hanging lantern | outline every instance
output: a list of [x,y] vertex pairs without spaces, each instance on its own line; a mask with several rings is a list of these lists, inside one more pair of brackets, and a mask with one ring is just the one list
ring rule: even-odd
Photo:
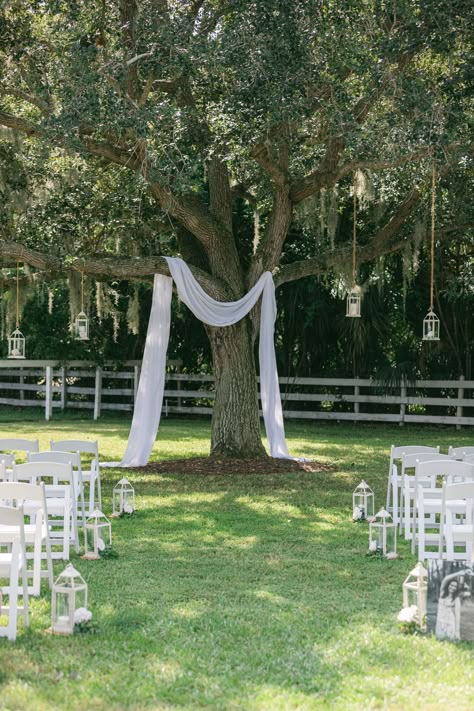
[[435,230],[435,207],[436,185],[436,178],[435,167],[433,166],[432,176],[431,213],[431,262],[430,285],[430,305],[428,313],[423,322],[423,341],[440,341],[440,322],[433,310],[434,292],[434,284]]
[[360,287],[355,286],[348,293],[346,303],[346,317],[361,317],[361,300]]
[[440,322],[435,313],[431,309],[425,318],[423,322],[423,341],[440,341]]
[[356,488],[353,493],[353,521],[369,519],[373,518],[374,514],[374,496],[373,492],[367,483],[363,480]]
[[426,626],[427,594],[427,572],[421,562],[418,562],[414,569],[409,574],[403,584],[403,605],[404,609],[416,606],[417,610],[417,619],[418,623],[423,630]]
[[16,285],[16,327],[12,334],[8,338],[8,359],[25,359],[25,339],[19,328],[20,324],[19,319],[19,262],[17,262]]
[[75,320],[74,326],[75,338],[77,340],[89,340],[89,320],[85,313],[81,311],[77,316]]
[[376,515],[374,520],[370,522],[369,531],[369,552],[375,553],[379,553],[388,558],[397,558],[396,547],[396,524],[392,521],[392,517],[385,509],[381,509]]
[[126,478],[122,478],[116,485],[113,490],[113,510],[112,517],[118,517],[122,514],[132,514],[135,509],[135,495],[133,487]]
[[80,313],[76,317],[74,325],[74,336],[76,340],[84,341],[89,340],[89,320],[84,310],[84,272],[82,272],[81,281],[81,309]]
[[85,552],[82,558],[90,560],[96,560],[101,557],[101,553],[111,546],[112,540],[111,529],[111,525],[109,521],[103,513],[99,509],[95,509],[91,515],[87,520],[84,528]]
[[350,291],[348,291],[346,302],[346,317],[361,317],[361,291],[360,287],[356,285],[356,251],[357,203],[356,182],[356,178],[354,175],[353,196],[353,234],[352,257],[352,286]]
[[75,624],[90,620],[91,614],[87,609],[88,586],[78,571],[72,565],[68,565],[64,571],[60,574],[53,586],[52,591],[52,624],[51,631],[55,634],[73,634]]

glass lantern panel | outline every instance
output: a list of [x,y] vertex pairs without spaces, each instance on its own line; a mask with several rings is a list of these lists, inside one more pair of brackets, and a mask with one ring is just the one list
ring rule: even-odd
[[73,624],[72,595],[67,592],[55,592],[55,605],[54,616],[52,622],[54,628],[60,631],[72,630]]
[[415,587],[410,587],[414,584],[409,584],[404,586],[404,607],[409,607],[414,605],[418,607],[418,596],[417,591],[416,584],[415,582]]
[[386,542],[386,549],[384,552],[385,554],[390,553],[396,553],[396,527],[392,524],[388,526],[387,525],[386,529],[386,534],[385,538]]
[[84,585],[75,591],[74,600],[74,609],[76,610],[80,608],[87,608],[87,590]]
[[367,517],[373,517],[374,515],[375,510],[374,501],[374,497],[371,493],[367,495],[366,500],[366,513]]
[[99,551],[104,549],[106,547],[111,545],[111,527],[109,523],[98,524],[97,531],[97,546]]
[[381,551],[383,548],[383,537],[381,527],[377,525],[370,525],[369,544],[369,550],[372,552]]

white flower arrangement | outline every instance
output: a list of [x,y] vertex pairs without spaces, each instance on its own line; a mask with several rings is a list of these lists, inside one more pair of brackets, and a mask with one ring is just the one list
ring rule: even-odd
[[369,551],[372,552],[376,552],[377,548],[377,542],[374,540],[370,540],[369,543]]
[[418,618],[418,609],[417,605],[413,605],[404,608],[398,613],[397,620],[400,622],[407,622],[405,623],[417,622]]
[[353,521],[358,521],[362,520],[363,516],[363,510],[359,506],[355,506],[353,510],[352,517]]
[[90,622],[92,619],[92,612],[86,608],[82,607],[75,610],[74,615],[74,624],[78,624],[78,625]]
[[132,505],[130,504],[125,504],[123,507],[123,512],[127,514],[132,514],[134,511],[134,509]]

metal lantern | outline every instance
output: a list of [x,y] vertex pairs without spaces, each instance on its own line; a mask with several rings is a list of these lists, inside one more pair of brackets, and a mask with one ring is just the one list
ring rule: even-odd
[[374,520],[370,522],[369,531],[369,551],[375,553],[379,553],[388,558],[393,558],[397,557],[396,548],[396,524],[392,521],[392,517],[385,509],[381,509],[376,515]]
[[8,338],[8,359],[25,359],[25,339],[18,326]]
[[83,341],[89,340],[89,320],[85,313],[82,310],[77,316],[75,320],[74,327],[74,331],[75,339]]
[[112,539],[111,528],[111,523],[99,509],[95,509],[86,522],[84,528],[85,548],[85,552],[82,558],[90,560],[95,560],[99,559],[102,551],[111,546]]
[[358,287],[354,287],[350,292],[348,292],[346,303],[346,317],[361,317],[361,299],[360,290]]
[[126,478],[122,478],[116,485],[113,490],[113,510],[112,517],[119,517],[122,513],[131,514],[135,511],[135,495],[133,487]]
[[54,634],[72,634],[74,631],[74,626],[78,620],[82,610],[87,611],[88,586],[78,571],[72,565],[68,565],[55,582],[52,589],[52,625],[51,629]]
[[421,627],[425,627],[426,621],[427,597],[427,572],[421,562],[418,562],[414,569],[408,575],[403,584],[403,607],[406,608],[413,606],[417,606],[417,611],[418,622]]
[[434,312],[431,309],[423,321],[423,341],[440,341],[440,322],[438,318]]
[[353,493],[353,520],[362,520],[373,517],[375,509],[374,506],[374,496],[373,492],[367,483],[363,480],[356,488]]

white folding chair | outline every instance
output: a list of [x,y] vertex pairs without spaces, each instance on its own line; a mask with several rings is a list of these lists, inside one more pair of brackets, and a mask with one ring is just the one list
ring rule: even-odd
[[4,453],[14,454],[18,452],[24,453],[26,459],[27,454],[31,452],[39,452],[39,444],[38,440],[32,440],[20,438],[0,438],[0,452]]
[[[473,546],[473,533],[474,481],[468,481],[450,484],[443,482],[442,507],[440,525],[439,558],[444,557],[448,560],[472,560]],[[459,504],[462,500],[464,504],[462,517],[458,516]],[[455,548],[463,546],[464,550],[459,551]]]
[[474,455],[474,446],[466,446],[454,447],[450,446],[448,450],[448,454],[452,455],[456,460],[460,460],[464,461],[466,456],[470,456]]
[[[89,484],[89,509],[88,514],[90,515],[97,507],[102,511],[100,466],[99,461],[98,443],[97,440],[93,441],[81,440],[61,440],[57,441],[51,441],[50,446],[51,450],[56,451],[64,451],[75,452],[81,455],[92,455],[92,460],[89,469],[82,467],[82,476],[83,482]],[[95,497],[95,490],[97,486],[97,503]]]
[[401,463],[401,477],[402,481],[401,488],[400,523],[399,530],[404,532],[405,540],[411,540],[412,534],[412,530],[411,526],[412,520],[413,504],[415,496],[415,471],[418,463],[428,461],[455,461],[451,455],[436,453],[415,453],[402,456]]
[[26,481],[35,484],[41,481],[45,482],[47,515],[51,543],[61,549],[52,551],[52,557],[69,561],[70,553],[70,542],[74,544],[75,550],[79,553],[79,542],[76,511],[77,507],[74,485],[74,477],[71,464],[53,462],[31,462],[21,465],[13,465],[13,477],[15,481]]
[[28,462],[54,462],[71,465],[74,478],[74,490],[76,498],[76,503],[79,508],[80,505],[80,514],[83,528],[86,520],[85,512],[84,491],[80,453],[64,451],[52,451],[32,453],[28,455]]
[[[416,545],[418,545],[418,558],[421,562],[427,558],[438,558],[440,541],[439,525],[435,522],[434,517],[442,513],[442,487],[437,487],[437,482],[440,478],[448,484],[467,481],[474,481],[474,466],[460,461],[446,461],[440,460],[420,462],[416,467],[415,480],[415,500],[413,508],[413,520],[412,553],[415,553]],[[455,514],[465,515],[465,501],[459,501],[455,506],[453,500],[450,505]]]
[[[45,485],[42,481],[38,485],[21,482],[0,482],[0,502],[16,503],[23,506],[25,516],[29,519],[29,523],[24,523],[25,541],[26,545],[34,547],[32,552],[27,551],[26,557],[33,560],[33,570],[27,574],[32,577],[32,584],[28,588],[29,594],[36,596],[40,594],[40,587],[41,577],[46,576],[51,589],[53,582],[53,571],[51,550],[46,510],[47,509]],[[3,541],[4,533],[8,534],[8,530],[4,532],[0,524],[0,541]],[[42,571],[42,560],[46,560],[46,570]]]
[[399,522],[399,504],[401,497],[401,492],[402,478],[399,472],[400,460],[404,455],[416,453],[439,453],[439,447],[433,447],[421,445],[403,445],[399,446],[391,445],[389,471],[387,486],[386,510],[391,512],[393,521],[398,524]]
[[[17,508],[0,506],[0,526],[4,532],[1,543],[1,547],[8,546],[8,552],[0,552],[0,578],[9,580],[9,584],[1,586],[1,592],[9,595],[9,605],[0,607],[2,615],[5,611],[8,616],[8,625],[0,628],[0,636],[5,636],[11,641],[16,640],[18,612],[23,612],[25,628],[29,625],[28,610],[28,591],[26,569],[26,554],[24,524],[24,515],[22,507]],[[18,604],[18,598],[21,594],[23,598],[22,608]]]

